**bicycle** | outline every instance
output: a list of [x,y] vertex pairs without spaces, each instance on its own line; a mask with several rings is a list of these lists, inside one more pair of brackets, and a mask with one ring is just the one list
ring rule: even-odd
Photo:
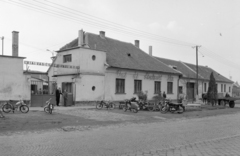
[[13,105],[13,101],[11,100],[8,101],[3,105],[2,110],[3,112],[8,113],[9,113],[11,110],[14,114],[15,108],[19,108],[19,110],[23,113],[27,113],[29,110],[29,106],[28,108],[27,104],[25,104],[23,100],[20,100],[14,104]]
[[104,106],[108,109],[114,109],[115,107],[114,103],[109,101],[105,101],[103,100],[99,102],[97,102],[96,107],[98,109],[102,109]]
[[51,97],[50,99],[46,101],[46,105],[44,107],[44,111],[47,113],[52,114],[53,108],[54,110],[54,105],[49,101],[51,101]]

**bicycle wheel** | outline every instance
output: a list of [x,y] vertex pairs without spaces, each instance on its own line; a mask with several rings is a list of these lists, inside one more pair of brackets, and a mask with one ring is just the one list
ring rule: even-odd
[[49,104],[49,113],[52,114],[53,108],[53,104]]
[[102,109],[103,107],[102,100],[101,102],[96,104],[96,108],[98,109]]
[[123,107],[124,112],[126,112],[128,109],[126,105],[125,107]]
[[44,110],[47,114],[49,111],[49,107],[45,107]]
[[167,113],[169,108],[167,107],[169,106],[164,105],[166,106],[162,106],[160,109],[160,112],[164,114]]
[[27,113],[29,111],[29,107],[26,105],[21,105],[20,107],[20,111],[23,113]]
[[13,109],[11,105],[7,103],[3,105],[2,110],[3,112],[8,113]]

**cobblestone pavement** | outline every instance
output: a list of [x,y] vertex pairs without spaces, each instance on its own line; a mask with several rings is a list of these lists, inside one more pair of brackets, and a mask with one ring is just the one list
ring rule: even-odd
[[235,135],[237,136],[234,136],[209,140],[201,142],[197,142],[190,144],[174,147],[163,149],[144,151],[139,151],[135,153],[120,155],[123,156],[240,156],[240,135]]
[[[182,156],[198,155],[202,154],[203,156],[208,155],[231,155],[238,155],[240,147],[239,137],[240,133],[240,113],[236,114],[222,115],[203,118],[187,119],[161,120],[161,122],[149,123],[134,123],[125,122],[121,124],[105,126],[103,127],[86,126],[66,127],[62,129],[56,129],[45,131],[30,132],[0,136],[0,156],[74,156],[78,155],[87,156],[108,156],[113,155],[117,156],[124,155],[155,155],[159,155],[164,154],[170,156],[180,151],[191,152],[191,153],[182,153]],[[192,153],[197,149],[200,153]],[[222,150],[223,146],[226,150]],[[219,153],[216,152],[218,149]]]

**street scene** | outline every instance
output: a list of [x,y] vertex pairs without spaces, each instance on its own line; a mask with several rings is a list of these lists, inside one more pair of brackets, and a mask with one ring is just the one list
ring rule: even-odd
[[240,66],[239,62],[240,20],[240,1],[214,0],[147,0],[60,0],[0,0],[0,151],[0,156],[240,156]]

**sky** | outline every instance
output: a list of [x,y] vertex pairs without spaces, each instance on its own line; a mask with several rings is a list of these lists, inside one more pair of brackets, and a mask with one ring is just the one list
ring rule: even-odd
[[[193,46],[199,46],[198,55],[198,64],[210,67],[222,75],[235,81],[240,82],[240,47],[238,43],[240,40],[240,0],[0,0],[0,37],[4,37],[3,46],[4,55],[12,55],[12,31],[19,31],[19,56],[25,57],[27,61],[51,62],[51,57],[55,54],[58,49],[78,37],[78,31],[82,29],[87,32],[99,34],[99,31],[105,31],[107,37],[134,44],[134,40],[140,40],[140,48],[148,54],[149,46],[152,46],[154,56],[195,64],[196,64],[196,48]],[[28,69],[35,70],[46,71],[48,67],[42,67],[31,65]],[[0,56],[2,53],[2,40],[0,40]]]

